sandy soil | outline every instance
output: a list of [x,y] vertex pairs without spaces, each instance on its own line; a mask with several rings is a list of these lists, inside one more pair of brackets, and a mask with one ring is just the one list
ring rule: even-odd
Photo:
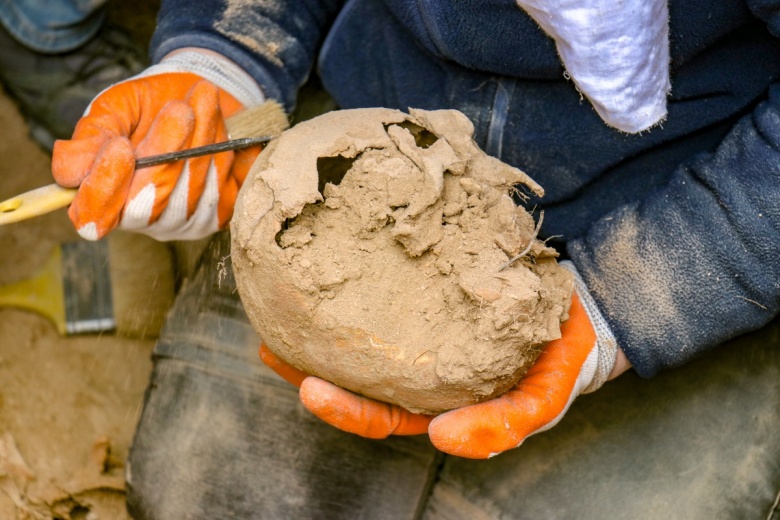
[[[123,339],[110,334],[63,338],[58,335],[52,323],[36,314],[0,307],[0,519],[125,519],[123,465],[139,413],[151,366],[150,355],[154,342]],[[0,284],[4,285],[34,275],[56,244],[78,238],[68,221],[64,209],[36,219],[0,228]],[[0,91],[0,126],[4,129],[0,149],[0,200],[52,182],[48,155],[28,139],[27,128],[12,101]],[[141,8],[136,4],[125,15],[112,13],[113,17],[123,19],[130,30],[141,39],[147,38],[153,22],[154,2],[143,2]]]
[[[62,338],[48,319],[32,313],[0,307],[0,497],[0,518],[125,519],[122,468],[140,408],[151,365],[150,357],[153,341],[136,341],[105,335]],[[0,284],[8,284],[34,275],[56,243],[78,239],[63,210],[36,219],[0,228]],[[0,157],[8,158],[0,164],[0,200],[50,182],[49,157],[27,138],[27,130],[13,103],[3,95],[0,99],[0,125],[7,130],[0,144]]]

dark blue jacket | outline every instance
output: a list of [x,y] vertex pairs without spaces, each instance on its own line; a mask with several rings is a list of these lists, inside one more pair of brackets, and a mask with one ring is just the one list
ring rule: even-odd
[[216,50],[242,65],[270,95],[292,109],[297,91],[316,62],[323,83],[341,107],[457,108],[475,123],[477,142],[488,152],[524,170],[547,190],[543,201],[531,201],[545,210],[543,235],[560,235],[556,245],[575,262],[634,368],[645,377],[681,363],[726,340],[765,325],[780,311],[780,84],[780,0],[670,1],[671,92],[666,123],[640,135],[626,135],[606,126],[565,77],[553,43],[512,0],[350,0],[344,5],[334,0],[268,0],[253,2],[164,0],[152,46],[154,61],[178,47],[193,46]]

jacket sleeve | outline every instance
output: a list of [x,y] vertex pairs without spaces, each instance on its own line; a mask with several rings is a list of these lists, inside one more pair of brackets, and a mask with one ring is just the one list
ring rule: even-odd
[[[673,367],[729,339],[764,326],[780,313],[780,84],[769,88],[767,98],[737,123],[713,153],[697,157],[677,169],[668,184],[637,203],[620,208],[595,223],[582,238],[569,243],[568,251],[615,333],[619,344],[640,375],[649,378],[662,369]],[[774,37],[780,36],[780,2],[766,0],[751,2],[754,13],[766,21]]]
[[266,96],[278,100],[289,112],[293,108],[298,89],[306,80],[315,60],[318,49],[329,27],[342,4],[341,0],[252,0],[246,1],[210,0],[163,0],[158,16],[157,27],[152,39],[150,51],[152,62],[156,63],[173,50],[185,47],[199,47],[215,51],[231,59],[251,75],[263,89]]

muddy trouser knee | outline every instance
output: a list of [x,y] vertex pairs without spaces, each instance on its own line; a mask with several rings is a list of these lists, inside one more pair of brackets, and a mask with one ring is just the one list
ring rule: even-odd
[[237,294],[229,260],[229,240],[224,232],[211,243],[195,276],[182,287],[153,353],[154,367],[126,469],[129,512],[137,519],[332,519],[345,518],[410,519],[419,516],[441,458],[424,436],[399,437],[383,441],[367,440],[336,430],[315,418],[299,404],[296,388],[279,378],[258,359],[259,340],[249,324]]
[[334,429],[310,415],[298,402],[297,391],[260,363],[257,357],[258,339],[248,322],[237,295],[230,268],[228,236],[221,234],[210,246],[195,277],[183,287],[154,351],[154,368],[127,466],[128,506],[135,519],[279,518],[472,520],[476,519],[633,519],[682,518],[696,520],[727,519],[780,519],[780,348],[780,321],[721,347],[679,369],[668,371],[649,381],[628,373],[592,394],[579,397],[563,420],[551,430],[530,438],[521,447],[483,462],[443,456],[435,451],[424,436],[366,440]]
[[676,370],[667,371],[650,380],[643,380],[630,372],[607,384],[597,392],[578,398],[562,421],[552,429],[528,439],[521,447],[484,462],[447,458],[427,506],[426,520],[515,519],[595,519],[780,520],[780,319],[770,326],[722,346]]

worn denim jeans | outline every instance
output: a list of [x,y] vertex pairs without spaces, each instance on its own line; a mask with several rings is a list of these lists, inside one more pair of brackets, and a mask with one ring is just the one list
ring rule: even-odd
[[6,30],[22,43],[33,50],[44,53],[57,53],[69,51],[88,41],[100,28],[104,19],[104,6],[108,0],[0,0],[0,22]]
[[629,372],[593,394],[580,397],[557,427],[527,440],[524,445],[489,460],[477,461],[445,456],[435,450],[424,435],[372,441],[339,431],[314,418],[299,404],[296,389],[272,373],[256,358],[259,340],[246,319],[230,273],[228,241],[224,232],[209,248],[200,271],[182,289],[156,347],[153,372],[127,466],[128,508],[136,520],[183,518],[433,520],[594,519],[780,520],[780,322],[723,346],[681,368],[644,380]]

